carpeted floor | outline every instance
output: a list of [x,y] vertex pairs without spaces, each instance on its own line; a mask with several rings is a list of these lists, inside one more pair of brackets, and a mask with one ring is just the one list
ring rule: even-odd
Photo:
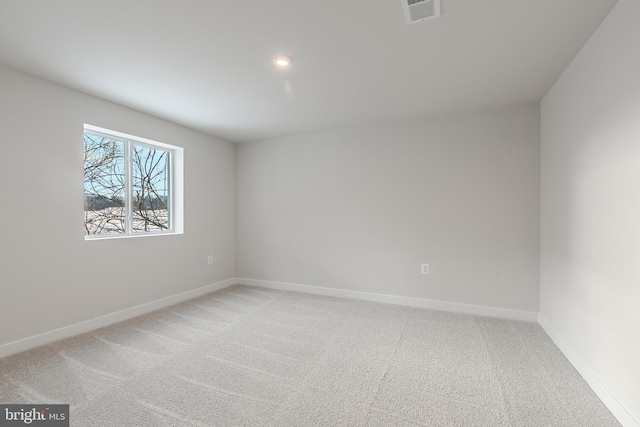
[[71,426],[105,426],[380,426],[615,426],[619,425],[539,326],[535,324],[240,286],[236,286],[90,333],[0,360],[0,403],[71,403]]

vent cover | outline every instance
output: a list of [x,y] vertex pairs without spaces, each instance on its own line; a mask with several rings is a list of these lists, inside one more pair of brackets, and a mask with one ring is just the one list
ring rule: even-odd
[[440,0],[401,0],[403,5],[407,25],[409,25],[433,19],[440,17]]

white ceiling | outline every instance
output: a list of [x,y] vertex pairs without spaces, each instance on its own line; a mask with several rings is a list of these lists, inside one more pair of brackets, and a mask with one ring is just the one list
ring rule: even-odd
[[[615,4],[617,0],[442,0],[442,18],[406,27],[400,0],[19,0],[0,0],[0,63],[232,141],[239,142],[421,115],[426,115],[535,102],[541,99]],[[276,70],[271,60],[281,53],[295,57],[291,70]]]

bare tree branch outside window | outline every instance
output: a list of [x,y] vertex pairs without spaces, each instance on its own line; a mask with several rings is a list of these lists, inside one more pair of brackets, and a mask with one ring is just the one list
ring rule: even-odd
[[134,145],[133,150],[133,228],[135,232],[164,230],[168,229],[169,175],[169,152],[147,147]]
[[[102,136],[85,133],[84,139],[85,157],[84,165],[85,211],[85,235],[111,235],[169,230],[170,181],[169,152],[159,149]],[[131,183],[127,182],[126,162],[129,156],[131,152]],[[127,212],[131,217],[130,225],[127,224]]]

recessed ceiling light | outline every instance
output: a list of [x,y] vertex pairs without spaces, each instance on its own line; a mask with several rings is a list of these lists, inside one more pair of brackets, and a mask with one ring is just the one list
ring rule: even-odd
[[291,57],[285,56],[279,56],[274,59],[274,63],[277,67],[281,69],[285,69],[289,67],[293,60]]

